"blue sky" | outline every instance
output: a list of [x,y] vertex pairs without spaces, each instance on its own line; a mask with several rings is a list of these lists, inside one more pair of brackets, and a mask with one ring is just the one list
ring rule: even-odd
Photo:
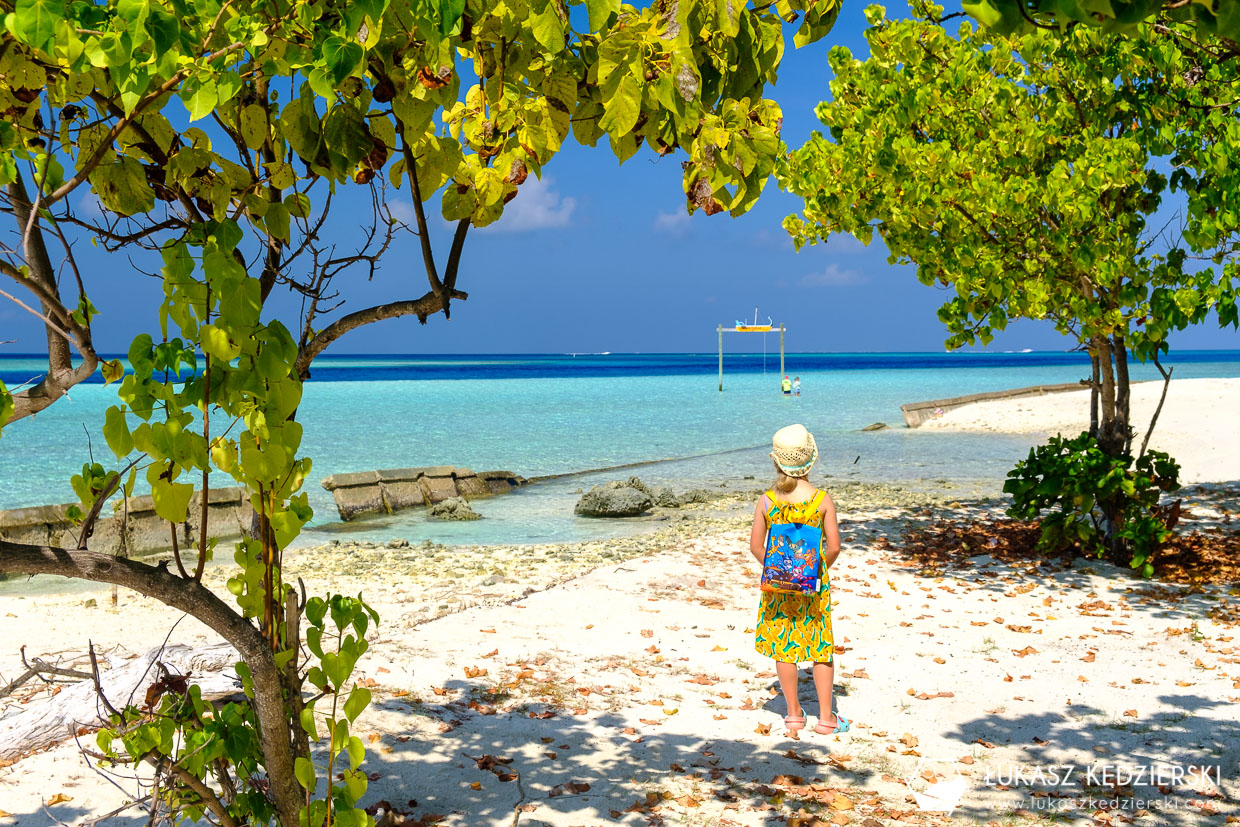
[[[542,182],[531,176],[496,227],[470,233],[458,285],[471,299],[454,305],[451,322],[437,315],[425,327],[410,319],[388,321],[352,332],[328,353],[457,353],[714,351],[717,324],[759,315],[787,325],[789,351],[942,351],[944,332],[935,315],[944,293],[918,283],[912,267],[888,266],[881,240],[868,247],[846,237],[796,253],[779,224],[799,203],[770,184],[756,207],[744,217],[685,215],[679,156],[657,157],[645,149],[621,167],[603,144],[593,149],[571,144],[545,168]],[[799,146],[818,125],[812,107],[828,95],[827,50],[840,43],[863,55],[864,3],[847,0],[836,27],[823,41],[799,50],[788,49],[777,85],[767,93],[781,104],[784,114],[783,136],[790,147]],[[160,287],[155,280],[134,274],[130,260],[78,246],[101,314],[96,323],[96,342],[105,352],[126,350],[135,318],[148,318],[153,328]],[[414,237],[400,239],[371,283],[360,276],[341,286],[345,312],[384,301],[421,296],[427,287]],[[43,334],[36,319],[7,302],[0,304],[0,340],[18,339],[0,353],[40,351]],[[998,336],[992,350],[1065,350],[1072,345],[1044,324],[1020,323]],[[1240,333],[1204,326],[1180,335],[1173,343],[1179,348],[1240,348]],[[729,350],[762,350],[761,337],[733,335],[724,343]],[[331,234],[349,238],[349,209],[336,210]],[[447,259],[447,226],[437,220],[436,258]],[[396,194],[399,209],[412,214],[407,190]],[[892,4],[889,15],[904,13]]]

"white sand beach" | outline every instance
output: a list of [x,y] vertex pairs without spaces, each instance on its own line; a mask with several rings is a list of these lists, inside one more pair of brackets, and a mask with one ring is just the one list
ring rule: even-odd
[[[1166,401],[1150,440],[1150,447],[1170,453],[1182,465],[1181,482],[1232,481],[1240,479],[1240,435],[1235,431],[1240,417],[1240,378],[1172,379]],[[931,420],[920,426],[924,429],[1042,434],[1060,433],[1071,437],[1089,428],[1089,392],[1085,390],[1043,396],[985,401],[948,411],[940,418]],[[1139,446],[1162,393],[1163,382],[1139,382],[1132,386],[1132,424],[1137,433],[1134,445]]]
[[[360,672],[377,699],[354,728],[368,740],[369,804],[388,802],[396,825],[598,825],[945,824],[945,814],[920,810],[912,792],[959,778],[964,792],[949,822],[967,824],[1072,823],[1214,825],[1237,818],[1240,747],[1240,608],[1235,587],[1149,584],[1103,563],[1007,563],[980,556],[960,571],[929,568],[901,554],[901,531],[943,517],[995,514],[994,507],[841,509],[845,549],[833,571],[838,709],[856,722],[851,734],[787,738],[772,664],[753,651],[757,569],[746,552],[746,508],[740,504],[711,528],[688,523],[583,559],[584,572],[573,568],[571,547],[511,551],[490,575],[439,561],[411,562],[420,549],[342,548],[306,551],[288,563],[311,589],[364,590],[383,620]],[[65,659],[83,653],[90,639],[115,663],[158,644],[179,616],[159,604],[123,592],[114,612],[105,592],[0,597],[0,675],[19,672],[18,651]],[[0,825],[71,823],[121,807],[125,793],[91,770],[71,741],[0,769]],[[1186,766],[1211,767],[1192,784],[1123,784],[1122,772]],[[1047,813],[1081,798],[1106,800],[1113,795],[1141,803],[1142,811]],[[1191,512],[1202,520],[1232,519],[1236,500],[1204,494],[1188,496]],[[210,632],[185,619],[171,637],[190,644],[211,642]],[[328,574],[327,555],[340,555],[356,575],[346,583]],[[1073,766],[1062,786],[1029,773]],[[817,709],[808,679],[801,694],[812,725]],[[137,824],[146,814],[133,808],[109,823]],[[40,688],[21,700],[41,704],[54,689]]]

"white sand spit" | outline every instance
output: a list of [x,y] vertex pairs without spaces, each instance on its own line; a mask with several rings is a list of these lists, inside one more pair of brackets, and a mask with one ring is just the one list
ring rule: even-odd
[[[1185,483],[1240,480],[1240,436],[1236,433],[1240,419],[1240,378],[1210,379],[1172,379],[1164,407],[1150,439],[1150,447],[1171,453],[1182,465],[1181,480]],[[946,412],[941,418],[929,421],[921,427],[927,429],[1075,435],[1089,427],[1089,392],[1085,390],[1044,396],[985,401]],[[1137,432],[1133,449],[1139,446],[1162,392],[1163,382],[1139,382],[1132,386],[1132,424]]]

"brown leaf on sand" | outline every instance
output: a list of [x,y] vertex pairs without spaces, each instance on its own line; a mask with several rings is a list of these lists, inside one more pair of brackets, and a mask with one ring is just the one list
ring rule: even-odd
[[1031,646],[1027,646],[1019,650],[1012,650],[1017,657],[1024,657],[1033,654],[1037,654],[1038,650]]
[[490,634],[494,634],[496,633],[496,629],[492,628],[490,629],[481,629],[480,632],[483,633]]
[[851,799],[840,793],[836,793],[831,800],[830,807],[835,810],[849,810],[853,809],[854,805]]
[[754,731],[758,734],[763,735],[769,735],[771,730],[771,724],[758,724]]
[[495,649],[490,652],[481,656],[481,657],[485,658],[489,658],[494,657],[499,654],[499,649]]
[[701,674],[687,680],[686,682],[703,685],[712,685],[718,683],[718,680],[711,678],[707,675]]
[[989,625],[984,621],[970,621],[970,625],[975,626],[984,626]]
[[994,749],[996,745],[981,738],[977,738],[974,742],[988,749]]
[[801,776],[781,774],[773,777],[770,784],[774,786],[800,786],[804,784],[804,780]]
[[910,733],[906,733],[900,738],[900,742],[909,748],[914,748],[918,746],[919,742],[918,738]]
[[941,665],[946,663],[945,659],[944,659],[940,657],[937,657],[933,659],[936,664],[940,664]]
[[58,793],[50,797],[46,802],[46,806],[51,806],[72,801],[73,797],[62,793]]
[[970,765],[974,764],[975,760],[972,755],[965,755],[959,759],[959,763]]
[[440,696],[446,695],[448,691],[447,688],[439,687],[432,687],[432,691],[435,695]]
[[1124,711],[1123,715],[1127,717],[1138,718],[1138,713],[1136,709],[1130,709]]
[[641,629],[641,636],[645,638],[652,638],[654,633],[652,629]]
[[485,754],[475,759],[474,759],[479,770],[492,772],[498,774],[502,773],[507,774],[506,765],[511,764],[512,759],[507,757],[502,757],[489,754]]
[[712,648],[711,652],[718,652],[727,651],[728,647],[720,646],[722,645],[717,645]]
[[713,715],[714,720],[723,720],[727,718],[727,716],[723,714]]
[[[639,719],[639,723],[640,722],[647,725],[658,726],[662,725],[661,721],[650,719]],[[769,725],[768,730],[769,732]]]
[[472,678],[481,677],[487,675],[487,669],[480,667],[471,667],[467,666],[464,670],[464,673],[467,678]]
[[1004,682],[1011,682],[1015,679],[1009,674],[1005,674],[1005,677],[1003,678]]
[[695,808],[700,806],[701,802],[689,795],[685,795],[676,799],[675,798],[676,803],[687,808]]
[[1095,652],[1090,652],[1080,659],[1084,662],[1091,663],[1095,661]]

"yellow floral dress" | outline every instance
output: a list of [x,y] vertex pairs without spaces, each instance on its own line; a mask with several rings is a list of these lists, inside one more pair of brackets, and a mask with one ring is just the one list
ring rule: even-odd
[[[822,568],[822,589],[817,593],[808,595],[762,592],[754,647],[758,653],[781,662],[832,662],[834,649],[831,619],[830,583],[825,563]],[[810,499],[797,503],[791,503],[778,499],[774,490],[766,493],[770,507],[765,516],[767,526],[789,522],[814,523],[820,520],[819,512],[824,492],[818,491]]]

